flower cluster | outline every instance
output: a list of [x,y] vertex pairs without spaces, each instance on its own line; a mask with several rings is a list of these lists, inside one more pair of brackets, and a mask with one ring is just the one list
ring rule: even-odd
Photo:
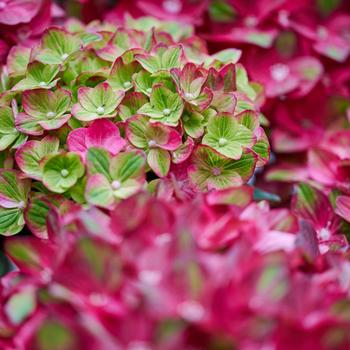
[[31,48],[16,46],[12,49],[2,73],[3,91],[0,97],[0,150],[3,157],[0,173],[0,213],[7,219],[0,222],[0,234],[9,235],[19,232],[25,223],[33,229],[42,218],[31,215],[33,203],[39,198],[55,196],[59,202],[65,198],[70,198],[81,204],[87,203],[110,209],[120,200],[128,197],[148,186],[153,190],[160,181],[168,181],[181,175],[188,193],[243,185],[253,175],[255,168],[263,166],[269,159],[269,143],[260,122],[260,86],[249,81],[244,67],[236,62],[240,53],[236,50],[226,50],[211,56],[206,52],[205,44],[193,34],[190,27],[174,29],[171,23],[150,22],[153,29],[149,31],[143,20],[130,22],[126,27],[119,27],[106,23],[92,23],[86,26],[71,20],[63,27],[51,27],[45,31],[39,43]]
[[[3,349],[151,349],[259,349],[263,346],[279,349],[346,349],[350,346],[349,299],[350,282],[349,265],[345,250],[334,250],[334,244],[341,246],[341,235],[338,243],[321,241],[313,228],[311,217],[328,215],[327,207],[316,190],[304,185],[299,188],[295,196],[293,209],[270,209],[267,202],[254,203],[252,188],[248,186],[213,192],[197,198],[196,202],[176,204],[142,193],[125,200],[107,213],[95,208],[85,211],[67,200],[54,209],[50,218],[48,239],[42,240],[35,237],[12,237],[6,241],[6,252],[21,271],[8,274],[2,281],[0,298],[2,303],[0,343]],[[326,212],[317,211],[321,206]]]
[[[346,350],[350,348],[350,35],[350,8],[347,0],[257,0],[119,0],[116,4],[103,0],[69,0],[61,2],[67,16],[48,0],[0,0],[0,57],[1,65],[0,94],[0,234],[7,236],[3,247],[13,269],[0,279],[0,348],[7,350],[85,349],[170,350],[174,349],[247,350]],[[80,8],[81,16],[88,24],[68,16]],[[20,234],[27,228],[33,235]]]

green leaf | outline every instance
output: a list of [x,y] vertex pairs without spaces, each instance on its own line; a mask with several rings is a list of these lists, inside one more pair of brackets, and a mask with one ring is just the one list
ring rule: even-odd
[[31,140],[24,144],[17,150],[15,158],[17,164],[22,171],[29,176],[34,179],[41,180],[42,176],[42,167],[40,163],[42,159],[48,155],[58,152],[59,146],[59,139],[53,136],[45,136],[41,141]]

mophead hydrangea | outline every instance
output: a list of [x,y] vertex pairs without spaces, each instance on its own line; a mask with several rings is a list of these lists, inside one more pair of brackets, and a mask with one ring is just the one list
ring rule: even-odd
[[189,192],[204,191],[242,185],[252,176],[256,167],[263,166],[269,159],[269,143],[260,122],[263,117],[259,111],[263,96],[262,87],[248,80],[247,71],[238,62],[240,50],[230,49],[209,56],[204,42],[193,34],[193,28],[189,26],[178,27],[171,23],[142,18],[136,21],[129,19],[124,27],[117,27],[107,23],[94,22],[85,26],[76,21],[67,21],[64,27],[51,27],[46,30],[37,44],[30,48],[19,45],[12,48],[2,71],[2,92],[0,98],[0,139],[1,161],[0,188],[0,209],[4,218],[0,224],[0,233],[7,235],[18,233],[26,221],[29,227],[35,227],[35,217],[29,213],[33,202],[54,196],[58,201],[71,200],[81,204],[90,204],[112,209],[118,201],[146,189],[154,191],[160,183],[166,183],[170,190],[179,187]]

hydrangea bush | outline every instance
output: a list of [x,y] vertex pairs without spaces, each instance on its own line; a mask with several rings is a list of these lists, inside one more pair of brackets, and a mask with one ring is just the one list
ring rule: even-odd
[[69,21],[65,27],[51,27],[44,32],[38,44],[30,48],[14,47],[2,71],[1,120],[2,124],[1,145],[3,163],[1,172],[0,205],[5,220],[0,223],[1,234],[10,235],[19,232],[25,224],[35,228],[34,216],[27,213],[35,198],[55,195],[62,200],[71,200],[81,204],[88,203],[110,209],[119,201],[132,195],[142,189],[155,188],[152,182],[167,181],[176,176],[179,166],[186,179],[187,192],[205,191],[246,183],[253,174],[256,167],[262,167],[269,159],[269,143],[260,123],[259,98],[261,87],[248,81],[244,66],[236,64],[238,52],[234,51],[222,51],[211,57],[207,52],[204,43],[191,32],[191,28],[177,29],[173,34],[170,24],[157,25],[149,32],[135,29],[142,25],[142,20],[125,27],[94,23],[85,26]]
[[[206,0],[119,0],[116,4],[101,0],[63,1],[65,11],[49,1],[11,0],[0,2],[0,55],[1,65],[0,94],[0,233],[5,236],[4,249],[12,270],[0,279],[0,347],[6,350],[87,349],[197,349],[290,350],[295,349],[346,350],[350,348],[350,265],[349,252],[350,220],[349,161],[350,93],[349,86],[350,26],[349,3],[339,0],[276,1]],[[86,22],[68,17],[80,15]]]

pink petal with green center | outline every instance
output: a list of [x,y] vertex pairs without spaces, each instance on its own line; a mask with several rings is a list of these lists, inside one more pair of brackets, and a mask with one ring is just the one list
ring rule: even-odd
[[346,61],[350,54],[350,48],[349,44],[340,38],[338,37],[332,36],[325,40],[322,40],[314,44],[314,50],[319,53],[331,59],[341,63]]
[[43,129],[38,123],[38,122],[37,118],[28,115],[24,113],[18,113],[15,119],[16,128],[22,133],[35,136],[42,135],[44,130]]
[[24,213],[25,220],[26,224],[32,233],[39,238],[44,239],[48,239],[47,224],[47,216],[50,211],[53,207],[57,207],[63,202],[64,198],[58,195],[48,195],[39,195],[32,198]]
[[220,88],[221,88],[226,92],[235,91],[236,89],[236,68],[234,64],[226,64],[219,72],[219,80]]
[[214,98],[214,94],[209,88],[205,87],[200,95],[195,99],[190,101],[190,103],[198,107],[199,110],[202,111],[208,108],[212,102],[213,98]]
[[198,98],[201,92],[202,87],[206,80],[206,72],[204,69],[198,68],[198,66],[193,63],[186,63],[182,70],[176,68],[171,70],[171,74],[177,86],[179,92],[184,99],[188,101]]
[[23,229],[25,222],[24,223],[23,212],[23,208],[6,208],[0,207],[0,235],[6,236],[10,236],[14,235],[18,233]]
[[277,181],[290,182],[307,181],[309,177],[308,176],[308,172],[305,166],[296,165],[290,164],[282,164],[279,166],[275,166],[267,171],[265,177],[266,181]]
[[295,214],[300,218],[311,221],[316,229],[316,230],[329,227],[334,215],[332,206],[330,202],[326,196],[321,192],[305,183],[299,183],[295,188],[295,193],[292,199],[292,209]]
[[314,148],[308,152],[308,165],[309,175],[315,180],[323,184],[333,186],[338,182],[337,166],[340,162],[340,158],[336,155],[324,149],[318,148]]
[[186,141],[182,144],[175,151],[171,152],[172,156],[172,161],[174,164],[178,164],[182,163],[188,159],[192,153],[192,152],[194,148],[194,142],[192,138],[188,137]]
[[18,149],[15,155],[15,159],[18,166],[25,174],[34,179],[41,180],[42,171],[41,167],[40,162],[44,157],[50,154],[58,152],[59,146],[59,138],[52,136],[47,136],[40,140],[32,140],[28,141],[20,147]]
[[180,134],[174,129],[170,127],[157,122],[155,123],[149,124],[148,130],[146,131],[146,135],[154,141],[156,145],[165,150],[175,150],[180,146],[182,138]]
[[80,39],[76,36],[68,32],[62,28],[56,27],[48,28],[43,35],[41,42],[41,49],[36,59],[47,64],[61,64],[73,53],[79,50],[81,45]]
[[31,116],[39,118],[43,120],[51,120],[56,119],[63,115],[68,109],[70,105],[71,101],[71,94],[68,90],[62,89],[58,89],[54,92],[46,89],[38,89],[36,90],[31,90],[23,92],[23,97],[22,102],[25,113]]
[[143,152],[136,150],[138,151],[132,151],[122,152],[112,158],[110,162],[110,174],[112,179],[118,181],[122,183],[127,180],[132,179],[138,180],[141,183],[143,183],[145,175],[145,169],[144,169],[146,161]]
[[213,98],[211,102],[211,106],[215,108],[218,112],[233,113],[234,113],[235,108],[237,103],[237,100],[234,94],[235,93],[227,93],[219,91],[215,91],[214,93],[213,91]]
[[17,25],[21,23],[29,23],[38,13],[42,4],[41,2],[32,1],[24,0],[14,0],[10,1],[4,1],[5,6],[2,9],[0,15],[0,23],[4,25],[12,26]]
[[221,42],[240,43],[246,43],[255,45],[263,48],[267,48],[271,47],[275,39],[278,34],[278,31],[273,29],[271,30],[261,30],[253,28],[233,28],[230,33],[221,34],[217,34],[213,35],[210,39]]
[[207,202],[211,205],[233,205],[243,209],[249,204],[253,202],[253,194],[254,190],[252,186],[245,185],[237,188],[230,188],[225,190],[210,192],[206,197]]
[[252,152],[248,151],[242,155],[241,159],[235,160],[230,159],[220,154],[210,147],[199,145],[195,150],[192,156],[193,165],[188,168],[188,175],[193,185],[200,191],[206,191],[214,189],[222,189],[234,186],[239,186],[248,181],[254,172],[257,159],[255,155]]
[[129,119],[127,122],[126,134],[131,143],[137,147],[144,149],[151,148],[161,148],[167,150],[175,150],[180,146],[182,137],[176,130],[159,122],[151,123],[147,117],[143,116],[136,116]]
[[21,173],[14,170],[0,169],[0,206],[4,208],[18,208],[23,209],[26,203],[28,194],[30,190],[31,180],[22,178]]
[[251,147],[251,150],[257,155],[259,159],[256,167],[260,167],[265,165],[269,162],[270,158],[270,146],[268,138],[264,131],[260,126],[255,132],[256,139],[256,143]]
[[78,93],[78,98],[79,104],[74,105],[72,109],[72,113],[78,120],[88,121],[92,120],[106,116],[110,116],[110,114],[114,113],[117,107],[125,96],[125,92],[121,90],[114,91],[108,83],[102,83],[93,88],[84,87],[79,88]]
[[18,75],[24,75],[25,73],[30,60],[30,57],[31,49],[24,46],[18,45],[13,47],[12,48],[7,57],[7,66],[9,74],[17,76]]
[[61,116],[57,119],[48,120],[38,121],[38,123],[43,129],[48,130],[53,130],[58,129],[66,123],[67,123],[71,116],[71,114],[66,114]]
[[335,210],[336,214],[337,214],[347,221],[350,222],[350,197],[348,196],[340,195],[342,196],[338,196],[336,200],[336,208]]
[[289,65],[290,70],[292,75],[297,76],[299,80],[298,90],[295,94],[303,96],[310,92],[320,80],[324,72],[324,68],[321,62],[317,59],[313,57],[309,56],[302,56],[293,60]]
[[37,275],[45,269],[50,269],[52,265],[53,261],[53,256],[55,256],[55,250],[52,245],[46,240],[41,240],[35,237],[17,237],[6,241],[6,245],[5,247],[6,253],[11,259],[21,270],[30,275]]
[[50,89],[56,85],[59,78],[55,79],[60,70],[59,66],[55,65],[46,65],[37,61],[29,63],[27,68],[26,77],[18,82],[12,89],[12,91],[20,91],[34,89]]
[[128,64],[125,64],[122,57],[119,57],[114,63],[111,70],[108,80],[108,82],[113,88],[126,91],[130,90],[133,86],[133,75],[139,71],[140,67],[139,63],[135,61]]
[[139,148],[146,149],[148,148],[148,139],[146,133],[146,131],[149,127],[149,120],[147,117],[138,115],[133,117],[129,118],[126,123],[126,135],[128,139],[134,146]]
[[153,51],[151,54],[139,54],[135,55],[135,59],[141,64],[143,68],[151,73],[155,73],[159,71],[165,70],[169,70],[173,68],[178,68],[181,66],[183,59],[183,54],[184,56],[182,45],[172,46],[168,47],[163,44],[159,44]]
[[100,174],[95,174],[88,177],[85,193],[86,200],[90,203],[94,205],[100,206],[106,208],[111,208],[114,203],[115,199],[114,200],[113,190],[109,182],[104,175]]
[[79,104],[77,103],[72,106],[71,112],[73,116],[77,119],[81,121],[88,122],[99,118],[103,118],[107,116],[101,116],[95,112],[91,112],[85,109]]
[[122,102],[118,107],[118,113],[121,119],[125,121],[126,120],[136,115],[138,110],[145,104],[148,102],[148,99],[143,93],[139,92],[129,92],[125,97]]
[[247,128],[252,131],[255,131],[259,126],[259,118],[257,112],[256,112],[252,110],[247,110],[245,111],[244,111],[235,116],[238,122],[243,125]]

